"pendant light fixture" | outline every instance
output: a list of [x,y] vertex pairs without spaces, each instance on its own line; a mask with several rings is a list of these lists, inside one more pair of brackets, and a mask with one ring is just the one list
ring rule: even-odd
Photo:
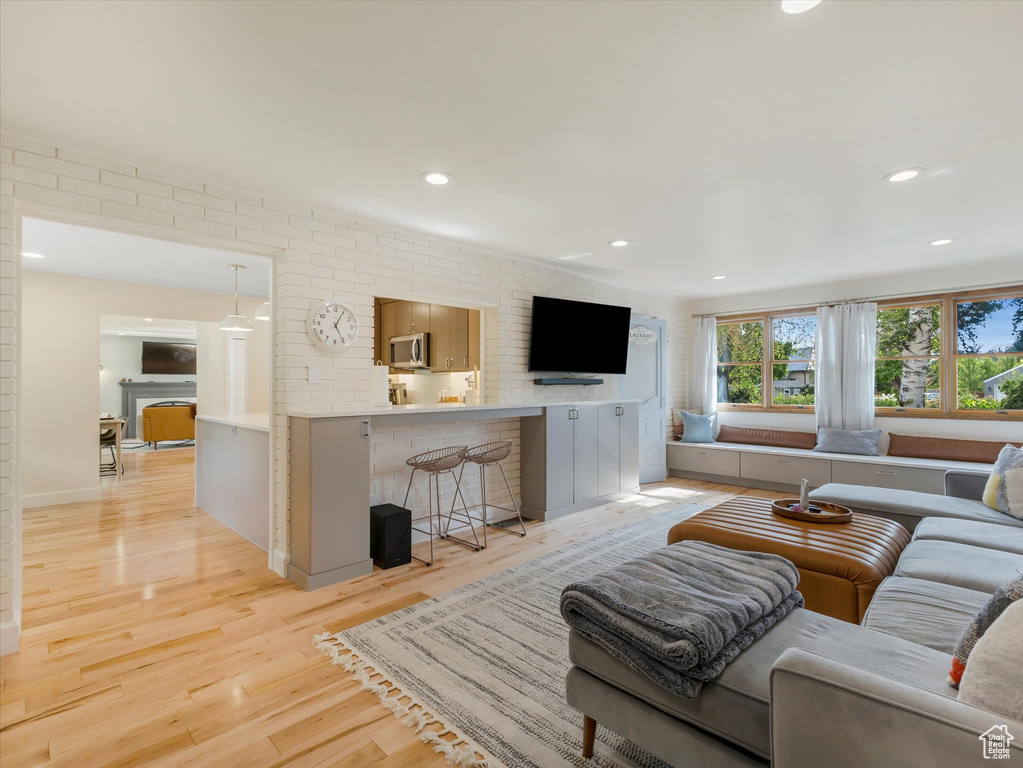
[[271,309],[270,302],[264,302],[258,309],[254,316],[255,321],[256,320],[270,321],[271,317]]
[[250,322],[243,316],[239,314],[238,305],[238,278],[239,270],[245,269],[245,265],[231,264],[227,266],[235,271],[234,310],[234,314],[230,314],[224,317],[219,326],[220,330],[232,332],[252,332],[253,328]]

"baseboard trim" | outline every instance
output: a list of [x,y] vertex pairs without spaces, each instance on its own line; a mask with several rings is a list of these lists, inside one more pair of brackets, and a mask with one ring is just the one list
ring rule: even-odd
[[101,500],[101,488],[97,486],[93,488],[86,488],[67,491],[23,495],[21,505],[23,509],[62,505],[76,503],[96,501]]
[[20,624],[13,622],[8,622],[0,625],[0,656],[7,655],[18,651],[20,643]]
[[289,559],[287,554],[279,550],[275,549],[271,555],[271,569],[280,576],[284,578],[288,578],[288,567]]

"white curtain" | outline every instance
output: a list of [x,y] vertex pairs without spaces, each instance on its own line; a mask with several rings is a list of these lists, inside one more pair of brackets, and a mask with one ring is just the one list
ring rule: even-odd
[[716,371],[717,365],[716,330],[716,317],[698,317],[695,322],[693,352],[693,362],[690,380],[690,410],[708,415],[716,413],[718,400]]
[[816,364],[814,384],[817,427],[859,430],[872,428],[874,420],[874,397],[877,308],[875,303],[864,302],[818,307],[817,314]]

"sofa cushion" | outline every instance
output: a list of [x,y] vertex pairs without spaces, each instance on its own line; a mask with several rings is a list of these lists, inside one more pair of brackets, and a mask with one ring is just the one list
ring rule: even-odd
[[1023,573],[1023,555],[987,549],[954,542],[929,540],[919,540],[911,543],[904,551],[896,568],[894,575],[921,579],[949,584],[992,594],[1007,582]]
[[956,542],[984,548],[998,550],[1023,555],[1023,528],[1017,529],[992,523],[950,518],[930,517],[921,521],[914,533],[914,540],[939,540]]
[[983,502],[989,507],[1023,521],[1023,450],[1007,444],[1000,453],[995,463],[983,494]]
[[906,519],[915,521],[912,527],[923,517],[944,517],[982,521],[1023,528],[1023,522],[989,508],[980,501],[905,490],[894,490],[885,488],[845,484],[829,483],[811,492],[810,499],[816,501],[827,501],[850,507],[855,512],[894,519],[901,522]]
[[955,647],[949,676],[953,685],[958,685],[972,657],[972,652],[978,643],[1003,612],[1015,603],[1023,599],[1023,575],[1019,575],[1001,586],[978,611],[964,630]]
[[940,460],[972,462],[993,464],[1007,442],[965,440],[961,439],[915,436],[909,436],[890,433],[887,455]]
[[900,639],[803,609],[796,609],[732,661],[719,678],[704,685],[698,698],[690,700],[673,695],[647,677],[574,632],[570,632],[569,651],[570,661],[593,675],[670,714],[740,746],[762,757],[770,756],[769,693],[771,666],[786,649],[795,647],[814,652],[856,667],[954,699],[956,691],[945,683],[948,655]]
[[863,620],[862,626],[940,651],[951,654],[965,629],[977,613],[991,598],[988,593],[942,583],[902,577],[888,577],[878,588]]
[[1023,667],[1020,663],[1021,638],[1023,634],[1023,602],[1016,602],[1005,610],[988,629],[976,645],[970,657],[970,663],[963,674],[960,687],[959,700],[971,705],[1017,720],[1023,719]]
[[716,441],[722,442],[812,450],[816,444],[816,433],[741,427],[721,425]]

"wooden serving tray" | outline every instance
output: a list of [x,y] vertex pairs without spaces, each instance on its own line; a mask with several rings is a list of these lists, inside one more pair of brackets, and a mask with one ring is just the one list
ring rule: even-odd
[[791,507],[799,503],[799,499],[780,499],[772,501],[772,512],[783,517],[799,521],[821,524],[834,524],[847,523],[852,520],[852,513],[849,508],[839,505],[826,502],[811,502],[809,511],[793,511]]

